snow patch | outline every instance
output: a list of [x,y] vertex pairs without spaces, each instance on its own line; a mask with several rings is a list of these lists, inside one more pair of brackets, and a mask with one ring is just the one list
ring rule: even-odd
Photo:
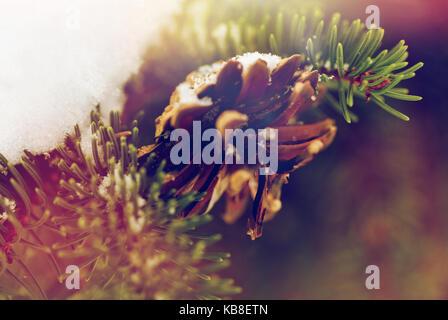
[[243,69],[247,69],[249,67],[259,59],[261,59],[267,63],[267,66],[271,72],[272,72],[282,59],[281,57],[269,53],[249,52],[251,53],[246,53],[242,55],[234,57],[233,60],[235,60],[239,62],[243,65]]
[[212,105],[212,101],[210,97],[204,97],[201,99],[199,99],[193,87],[188,82],[184,82],[177,86],[176,90],[179,95],[179,104],[186,104],[193,103],[204,106]]
[[[65,133],[73,133],[73,126],[78,123],[83,133],[89,132],[89,114],[96,104],[101,103],[103,115],[106,119],[110,110],[120,110],[124,101],[122,87],[129,77],[139,69],[147,46],[157,40],[159,28],[178,7],[179,0],[167,0],[162,2],[157,0],[3,0],[0,3],[0,38],[3,44],[0,55],[0,151],[12,162],[18,162],[24,149],[36,153],[47,152],[63,141]],[[88,136],[83,139],[85,148],[90,148],[90,140]]]

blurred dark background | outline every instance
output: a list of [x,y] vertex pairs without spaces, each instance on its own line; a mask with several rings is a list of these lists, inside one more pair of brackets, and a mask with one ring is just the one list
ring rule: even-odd
[[[346,124],[341,117],[337,118],[339,130],[334,143],[313,161],[293,174],[288,185],[283,188],[283,209],[273,221],[265,222],[263,236],[254,242],[245,235],[246,218],[242,218],[235,225],[226,225],[219,217],[213,220],[211,231],[224,235],[216,249],[232,253],[232,266],[223,272],[223,276],[234,278],[245,290],[236,298],[253,299],[347,299],[407,299],[422,298],[448,299],[448,158],[446,120],[448,115],[447,82],[444,75],[448,70],[448,24],[446,20],[448,5],[447,1],[408,0],[362,1],[356,0],[324,1],[323,9],[328,15],[339,11],[344,19],[366,19],[365,7],[373,3],[380,8],[380,24],[386,31],[382,48],[390,48],[403,38],[409,46],[409,65],[422,61],[426,64],[414,78],[405,82],[412,94],[424,96],[421,102],[396,102],[392,105],[411,117],[411,121],[404,122],[389,115],[373,105],[360,105],[356,110],[360,120],[357,124]],[[381,273],[381,290],[367,290],[365,286],[365,267],[372,264],[379,266]],[[219,215],[220,208],[215,208],[214,215]],[[161,110],[151,110],[156,116]]]

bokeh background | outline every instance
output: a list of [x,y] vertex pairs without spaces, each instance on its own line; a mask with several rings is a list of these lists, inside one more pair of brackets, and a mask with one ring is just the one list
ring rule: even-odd
[[[446,125],[448,113],[447,82],[444,73],[448,71],[448,21],[448,3],[443,0],[400,0],[370,1],[350,0],[338,1],[317,1],[327,16],[339,11],[344,19],[366,19],[365,8],[372,3],[380,7],[380,24],[386,31],[382,47],[391,49],[400,39],[405,39],[409,47],[411,65],[423,60],[425,65],[414,78],[405,82],[413,94],[424,96],[424,100],[415,103],[395,102],[394,106],[411,117],[411,121],[403,122],[370,105],[360,104],[356,111],[361,120],[356,124],[347,124],[338,116],[338,134],[333,144],[308,165],[294,173],[282,192],[283,208],[274,220],[265,223],[263,237],[253,242],[245,235],[246,217],[233,225],[227,225],[217,217],[208,231],[222,233],[223,239],[217,246],[218,250],[232,253],[232,266],[223,272],[223,276],[234,278],[244,291],[234,298],[249,299],[448,299],[448,143]],[[178,52],[161,44],[158,51],[150,57],[138,76],[127,87],[127,110],[137,111],[136,106],[146,111],[143,122],[151,133],[153,120],[167,103],[167,93],[191,71],[195,69],[199,62],[187,59],[181,64],[174,58],[184,49],[179,45]],[[365,267],[372,264],[377,265],[381,272],[381,290],[367,290],[365,286]],[[162,61],[165,56],[165,75],[161,76],[154,61]],[[216,10],[226,10],[226,1],[216,2]],[[245,1],[262,7],[267,1]],[[212,213],[218,217],[222,209],[218,206]],[[135,92],[144,89],[145,98]],[[300,7],[301,0],[291,2]],[[236,20],[240,12],[233,13]]]

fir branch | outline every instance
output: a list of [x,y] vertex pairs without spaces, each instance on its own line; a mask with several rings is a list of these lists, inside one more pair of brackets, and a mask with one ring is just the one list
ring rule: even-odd
[[[173,32],[167,31],[163,40],[164,51],[181,46],[185,49],[179,61],[192,58],[188,63],[191,70],[198,66],[246,52],[269,52],[285,57],[301,53],[304,62],[309,68],[318,70],[321,75],[320,86],[330,89],[329,95],[336,93],[339,109],[347,122],[354,120],[346,107],[354,107],[359,99],[366,102],[371,101],[383,109],[403,120],[410,119],[394,109],[385,102],[384,98],[408,101],[420,101],[422,97],[405,94],[396,94],[393,90],[404,81],[415,76],[415,72],[424,65],[420,62],[407,68],[408,47],[402,39],[393,49],[380,51],[384,30],[380,28],[367,30],[362,22],[358,19],[351,22],[341,19],[339,12],[327,19],[314,1],[304,3],[299,6],[292,1],[274,1],[264,4],[262,10],[253,3],[242,3],[232,0],[225,6],[213,0],[202,0],[184,4],[185,8],[177,21]],[[203,36],[199,37],[197,28],[190,28],[202,19],[188,9],[198,2],[207,8],[203,16],[205,23],[199,27]],[[169,59],[172,65],[167,68],[174,68],[173,59]],[[218,4],[221,10],[213,10]],[[235,16],[235,12],[241,12],[241,16]],[[175,83],[180,82],[180,77]]]
[[[0,181],[0,212],[4,212],[0,227],[0,287],[9,288],[4,297],[53,298],[69,297],[74,299],[85,298],[193,299],[212,298],[234,294],[241,291],[231,281],[219,278],[215,272],[229,265],[229,254],[215,253],[208,251],[209,246],[221,238],[216,235],[197,237],[194,230],[212,219],[210,215],[185,218],[180,220],[177,215],[186,206],[202,198],[204,194],[190,193],[165,199],[160,198],[160,189],[165,177],[163,170],[164,163],[154,163],[157,169],[154,175],[148,175],[145,169],[137,164],[137,148],[134,144],[138,130],[133,122],[132,133],[123,129],[118,112],[110,113],[110,125],[106,125],[100,120],[99,109],[91,113],[92,127],[92,153],[85,153],[81,148],[80,142],[83,138],[76,126],[74,136],[67,136],[65,143],[52,152],[49,159],[27,153],[20,164],[14,166],[1,156],[0,160],[6,175]],[[61,270],[68,264],[79,265],[84,280],[82,290],[73,296],[63,283],[66,276]],[[34,251],[32,256],[39,255],[51,260],[56,272],[39,271],[40,260],[36,258],[29,259],[28,251]],[[31,282],[17,281],[21,274],[28,274]],[[150,166],[153,159],[149,158],[145,164]]]

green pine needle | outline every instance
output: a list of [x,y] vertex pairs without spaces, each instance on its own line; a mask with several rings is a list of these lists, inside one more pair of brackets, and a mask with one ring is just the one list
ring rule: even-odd
[[409,117],[391,107],[374,94],[372,94],[371,100],[376,104],[386,111],[400,119],[404,120],[405,121],[409,121],[410,119]]
[[[195,299],[206,296],[217,298],[239,293],[241,289],[228,280],[219,278],[216,272],[229,265],[229,254],[210,252],[207,248],[222,237],[218,235],[196,237],[195,231],[211,220],[211,215],[196,216],[184,218],[177,217],[183,209],[204,197],[203,193],[192,192],[178,196],[171,194],[167,200],[161,198],[161,188],[165,177],[163,161],[157,164],[152,156],[141,166],[137,160],[137,147],[131,143],[136,140],[136,126],[132,130],[133,134],[117,138],[117,130],[123,130],[118,111],[110,113],[110,126],[101,123],[98,110],[91,112],[92,126],[92,153],[84,154],[80,146],[81,133],[76,125],[74,135],[66,137],[66,143],[59,146],[48,161],[43,157],[27,153],[16,167],[0,155],[0,169],[6,170],[6,179],[0,179],[0,212],[6,211],[18,239],[11,243],[14,255],[6,257],[6,251],[0,251],[0,289],[4,282],[13,280],[10,275],[20,271],[4,261],[11,258],[22,263],[28,280],[16,281],[16,291],[7,293],[16,298],[133,299]],[[62,290],[62,296],[52,293],[51,287],[63,285],[65,266],[74,262],[88,278],[78,293],[68,290]],[[35,263],[27,258],[38,255],[48,258],[54,269],[34,277]],[[59,234],[56,242],[51,237],[42,242],[35,237],[49,231]],[[145,165],[157,165],[155,173],[147,173]],[[59,180],[56,185],[51,179],[55,178]]]
[[[338,92],[337,97],[344,97],[345,102],[339,101],[341,108],[345,105],[355,107],[362,100],[366,101],[372,95],[383,98],[410,101],[420,101],[416,96],[405,97],[395,94],[392,90],[403,81],[415,77],[415,72],[424,65],[420,62],[407,69],[408,48],[404,40],[399,41],[391,50],[381,48],[385,30],[380,28],[367,30],[361,20],[357,19],[351,22],[342,19],[338,12],[328,18],[324,17],[321,10],[317,9],[314,3],[309,6],[299,6],[293,1],[265,3],[263,10],[258,10],[255,4],[231,1],[232,15],[233,27],[239,29],[240,37],[231,36],[230,26],[227,31],[227,41],[215,37],[215,42],[210,42],[203,45],[191,41],[196,35],[192,33],[190,38],[185,38],[185,46],[190,48],[195,60],[199,57],[203,60],[199,64],[209,63],[221,59],[227,59],[232,56],[247,51],[270,52],[285,57],[295,54],[300,54],[305,57],[303,67],[309,66],[321,73],[321,84]],[[171,40],[189,31],[189,24],[196,18],[186,12],[182,19],[178,19],[172,35],[168,33],[163,44],[165,48],[171,43],[174,51],[180,43]],[[214,39],[213,32],[227,23],[228,13],[211,10],[204,26],[204,31],[209,34],[206,38]],[[206,0],[210,8],[223,4],[215,0]],[[217,43],[224,43],[224,48],[217,50],[209,49]],[[242,18],[235,17],[236,8],[241,8]],[[207,52],[218,53],[211,56]],[[337,82],[345,82],[340,87]],[[346,111],[343,118],[348,119]]]

